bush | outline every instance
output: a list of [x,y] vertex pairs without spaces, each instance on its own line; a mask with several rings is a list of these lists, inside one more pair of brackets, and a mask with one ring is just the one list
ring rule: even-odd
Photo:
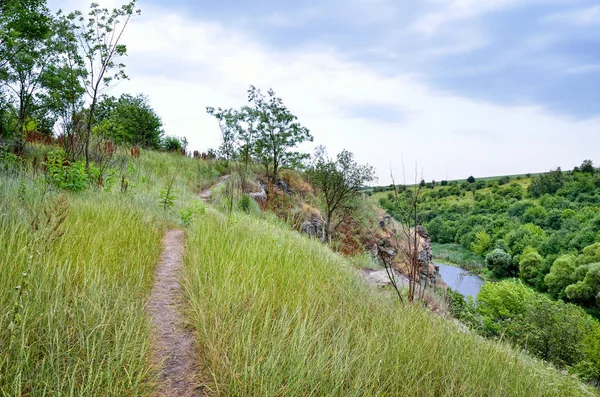
[[495,249],[486,256],[485,260],[488,267],[494,274],[497,277],[505,277],[514,275],[515,271],[515,267],[512,263],[512,258],[508,253],[501,249]]
[[64,151],[60,151],[53,151],[48,153],[47,161],[44,163],[47,170],[46,177],[48,182],[61,189],[76,192],[85,190],[88,184],[89,176],[86,171],[84,162],[69,162]]
[[546,275],[544,280],[549,292],[552,297],[559,299],[563,299],[565,296],[565,288],[574,282],[574,273],[576,266],[576,257],[573,255],[563,255],[554,262],[550,270],[550,273]]
[[600,325],[579,307],[559,301],[553,301],[545,296],[534,291],[518,281],[508,280],[497,283],[486,283],[479,292],[477,312],[482,316],[488,334],[496,336],[502,335],[538,357],[563,367],[579,364],[583,371],[585,367],[587,377],[594,373],[594,360],[598,361],[597,357],[593,356],[600,340],[596,330]]
[[519,264],[519,276],[522,280],[531,285],[536,286],[538,282],[538,278],[541,267],[543,263],[543,258],[537,251],[533,250],[524,255]]

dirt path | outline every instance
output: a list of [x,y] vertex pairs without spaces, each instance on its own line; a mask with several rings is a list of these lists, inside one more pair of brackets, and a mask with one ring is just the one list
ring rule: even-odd
[[210,199],[212,195],[212,190],[216,187],[224,183],[231,176],[229,175],[223,175],[225,176],[221,176],[215,184],[204,190],[199,193],[198,192],[198,196],[201,200],[206,201],[210,200]]
[[152,360],[155,365],[160,365],[160,374],[159,378],[160,386],[159,395],[173,397],[202,396],[202,388],[195,379],[199,369],[196,352],[194,350],[193,333],[185,327],[183,319],[178,310],[182,302],[182,289],[179,281],[179,277],[183,263],[184,232],[180,230],[168,230],[163,239],[163,252],[156,270],[155,279],[147,309],[153,324],[153,345]]

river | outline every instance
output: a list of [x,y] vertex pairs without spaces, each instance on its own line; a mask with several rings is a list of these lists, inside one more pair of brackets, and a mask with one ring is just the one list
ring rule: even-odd
[[443,280],[451,289],[460,293],[465,296],[469,296],[476,297],[481,287],[485,282],[483,279],[468,272],[468,271],[458,267],[444,264],[435,263],[436,266],[439,266],[441,276]]

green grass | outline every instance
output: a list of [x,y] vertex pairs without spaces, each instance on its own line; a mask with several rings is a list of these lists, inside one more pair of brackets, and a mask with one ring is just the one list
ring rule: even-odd
[[190,231],[185,258],[184,282],[190,307],[188,316],[197,333],[203,366],[202,377],[207,383],[209,395],[230,396],[409,396],[563,396],[593,394],[576,381],[500,343],[487,341],[472,334],[459,332],[453,323],[418,306],[402,306],[390,295],[371,288],[361,282],[345,260],[322,245],[281,227],[239,214],[229,223],[222,214],[210,210]]
[[[0,175],[0,263],[3,267],[0,275],[0,396],[32,395],[147,396],[154,392],[156,370],[149,365],[150,326],[145,307],[153,280],[155,266],[162,248],[161,240],[165,227],[176,227],[180,220],[177,210],[191,205],[195,198],[194,189],[209,183],[218,176],[210,164],[176,155],[144,151],[138,160],[129,159],[124,153],[117,153],[128,166],[122,171],[130,184],[127,193],[120,192],[119,177],[111,189],[90,188],[82,193],[61,195],[69,204],[66,218],[59,228],[56,219],[60,211],[55,204],[60,192],[45,189],[41,178],[26,173],[12,176]],[[178,198],[173,209],[164,212],[158,202],[159,192],[173,176]],[[41,205],[42,196],[52,215],[48,223]],[[31,226],[36,214],[41,221],[39,230],[35,231]],[[17,289],[20,285],[23,292],[20,300]]]
[[484,266],[484,259],[481,257],[457,244],[446,244],[432,243],[432,249],[433,261],[445,264],[455,265],[465,269],[476,273],[482,271]]

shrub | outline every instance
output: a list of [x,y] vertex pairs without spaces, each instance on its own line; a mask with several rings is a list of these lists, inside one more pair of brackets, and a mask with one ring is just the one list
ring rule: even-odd
[[88,184],[89,176],[86,171],[84,162],[69,162],[66,157],[65,153],[62,151],[53,151],[48,153],[47,161],[44,163],[47,170],[46,177],[48,182],[61,189],[76,192],[85,190]]
[[510,276],[514,274],[514,266],[512,263],[512,258],[508,253],[501,249],[495,249],[486,256],[485,260],[488,267],[497,277],[503,277]]
[[522,280],[531,285],[536,285],[538,281],[538,277],[541,267],[543,263],[543,258],[537,251],[533,250],[524,255],[519,264],[519,276]]
[[574,282],[574,273],[576,266],[576,257],[573,255],[563,255],[554,262],[550,270],[550,273],[546,275],[544,280],[550,294],[553,298],[563,299],[565,296],[565,288]]
[[471,245],[471,249],[478,255],[483,256],[489,249],[491,245],[492,239],[488,233],[484,231],[479,231],[476,235],[475,241]]

